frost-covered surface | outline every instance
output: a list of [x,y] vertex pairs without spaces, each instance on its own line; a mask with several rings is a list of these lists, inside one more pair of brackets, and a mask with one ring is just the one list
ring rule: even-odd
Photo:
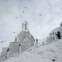
[[62,20],[62,0],[10,0],[4,1],[6,0],[0,0],[0,52],[4,44],[4,47],[7,47],[10,41],[11,43],[14,39],[16,35],[17,36],[18,33],[20,33],[22,27],[21,26],[22,22],[26,21],[25,20],[29,22],[29,29],[32,34],[35,38],[39,38],[40,39],[45,37],[48,36],[49,32],[59,25],[59,24]]
[[[22,22],[26,20],[27,21],[28,21],[30,25],[29,24],[29,29],[31,33],[32,33],[35,38],[43,38],[47,36],[51,30],[58,26],[59,24],[62,20],[62,0],[5,0],[7,1],[3,0],[0,0],[0,42],[3,41],[5,41],[4,44],[5,47],[7,44],[7,42],[12,42],[17,34],[20,32],[22,27],[21,26]],[[1,46],[3,46],[2,44]]]
[[34,47],[30,49],[29,49],[23,53],[20,53],[20,55],[16,57],[13,57],[9,59],[6,61],[3,62],[62,62],[62,39],[60,40],[58,40],[48,45],[41,46],[41,44],[38,48]]

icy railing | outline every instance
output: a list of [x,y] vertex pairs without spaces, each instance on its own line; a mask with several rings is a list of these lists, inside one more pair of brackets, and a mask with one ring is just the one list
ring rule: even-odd
[[[35,50],[41,46],[46,45],[47,39],[47,37],[44,38],[40,40],[39,40],[38,44],[33,44],[35,45],[26,50],[27,51],[29,52]],[[41,41],[41,42],[40,43],[40,41]],[[22,53],[23,53],[23,52],[22,51]]]
[[33,51],[31,50],[36,49],[42,46],[48,45],[49,44],[55,41],[56,41],[58,40],[53,40],[53,38],[49,36],[46,37],[40,40],[38,40],[38,44],[34,44],[34,46],[29,48],[30,49],[25,50],[28,51]]
[[39,41],[38,46],[39,44],[39,46],[43,44],[43,45],[47,42],[47,38],[49,37],[46,37],[40,40]]

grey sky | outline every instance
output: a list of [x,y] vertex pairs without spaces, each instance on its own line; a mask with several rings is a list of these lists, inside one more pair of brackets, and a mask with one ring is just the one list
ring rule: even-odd
[[[49,35],[47,34],[53,29],[58,26],[59,26],[59,25],[62,20],[62,0],[0,0],[0,41],[5,41],[7,42],[3,44],[7,45],[5,44],[12,41],[14,41],[14,39],[17,35],[20,31],[21,33],[21,23],[26,20],[27,21],[29,22],[29,29],[32,34],[35,38],[37,38],[41,39]],[[14,32],[16,33],[13,33]]]

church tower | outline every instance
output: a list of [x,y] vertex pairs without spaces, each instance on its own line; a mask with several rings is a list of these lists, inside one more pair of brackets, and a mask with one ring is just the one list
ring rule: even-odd
[[28,32],[28,22],[26,20],[23,24],[22,22],[22,31],[24,31]]

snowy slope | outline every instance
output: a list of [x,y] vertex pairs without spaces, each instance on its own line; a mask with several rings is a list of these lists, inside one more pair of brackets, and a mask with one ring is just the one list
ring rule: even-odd
[[13,58],[6,60],[8,61],[3,61],[6,62],[62,62],[62,39],[60,40],[58,40],[48,45],[40,46],[37,48],[34,47],[28,50],[23,53],[19,53],[21,54],[16,57],[11,57]]

